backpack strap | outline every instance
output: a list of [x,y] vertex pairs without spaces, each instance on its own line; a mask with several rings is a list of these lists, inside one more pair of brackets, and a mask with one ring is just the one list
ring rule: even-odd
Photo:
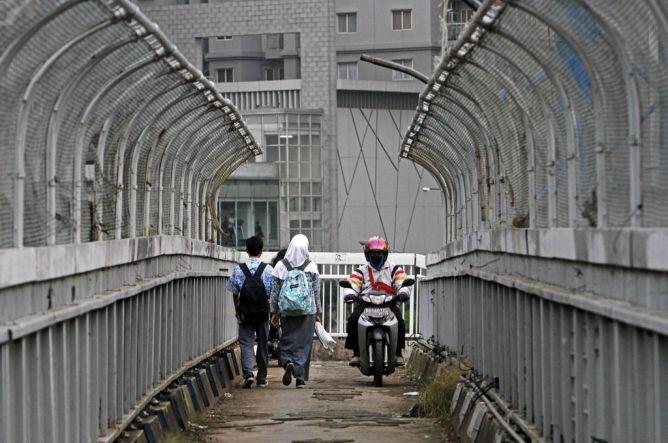
[[310,260],[308,259],[306,259],[302,265],[296,268],[299,269],[297,270],[304,271],[309,264],[310,264]]
[[281,261],[284,265],[286,268],[289,273],[293,268],[289,261],[290,260],[283,258]]
[[262,275],[266,267],[266,263],[263,262],[262,261],[256,270],[254,276],[256,278],[260,278]]
[[248,267],[245,263],[241,263],[239,266],[243,273],[246,279],[248,279],[252,278],[252,275],[249,268]]

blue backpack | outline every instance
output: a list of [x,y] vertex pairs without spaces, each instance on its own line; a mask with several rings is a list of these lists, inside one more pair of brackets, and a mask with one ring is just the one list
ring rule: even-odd
[[288,272],[279,294],[279,300],[278,304],[281,314],[288,316],[301,316],[310,314],[313,307],[313,302],[310,291],[308,279],[304,270],[310,262],[308,259],[299,267],[293,268],[287,259],[283,259],[282,261]]

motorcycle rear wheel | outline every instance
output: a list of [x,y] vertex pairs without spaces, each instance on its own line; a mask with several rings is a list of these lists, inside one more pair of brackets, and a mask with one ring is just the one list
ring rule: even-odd
[[382,381],[384,369],[384,349],[383,342],[379,340],[374,342],[373,347],[373,383],[375,387],[382,387]]

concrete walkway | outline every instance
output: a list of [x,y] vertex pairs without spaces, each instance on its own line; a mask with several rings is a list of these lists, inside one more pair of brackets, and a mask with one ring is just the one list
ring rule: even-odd
[[274,366],[270,368],[268,387],[243,390],[236,385],[231,393],[233,398],[225,398],[212,408],[198,424],[202,427],[196,431],[197,436],[206,441],[247,442],[384,442],[438,442],[449,441],[446,430],[430,419],[411,418],[407,414],[417,398],[403,396],[404,392],[414,391],[418,388],[402,375],[403,369],[384,379],[384,387],[374,388],[370,377],[366,377],[345,362],[314,362],[311,368],[311,380],[305,389],[296,389],[293,384],[287,388],[281,384],[282,369]]

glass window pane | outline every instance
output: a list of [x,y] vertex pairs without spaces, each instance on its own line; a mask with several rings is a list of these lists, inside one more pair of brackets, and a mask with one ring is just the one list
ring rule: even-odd
[[301,147],[300,150],[300,159],[302,162],[306,162],[310,161],[310,148],[308,147]]
[[222,231],[220,242],[222,245],[229,246],[235,246],[235,216],[236,218],[235,209],[235,202],[222,202],[220,211],[219,212],[219,221]]
[[310,195],[310,183],[308,182],[301,182],[300,185],[301,195],[306,196]]
[[290,221],[289,225],[291,229],[299,229],[300,227],[300,225],[299,220],[290,220]]
[[288,163],[288,178],[295,178],[295,179],[299,177],[299,173],[298,168],[299,163],[295,162],[292,162]]
[[279,243],[278,213],[278,209],[277,202],[268,202],[269,212],[269,232],[266,233],[268,240],[266,243],[269,247],[276,249],[278,247]]
[[259,202],[253,202],[253,213],[254,223],[253,234],[265,240],[265,236],[268,231],[268,222],[267,203],[263,201]]
[[278,147],[277,146],[273,146],[267,145],[265,148],[266,157],[266,161],[270,163],[277,162],[279,159]]
[[346,32],[346,15],[344,14],[338,14],[338,32],[342,33]]
[[310,178],[311,176],[311,170],[310,166],[311,166],[310,162],[304,162],[300,163],[301,167],[300,172],[300,177],[303,178]]
[[249,230],[249,222],[252,216],[251,211],[251,203],[247,201],[245,202],[237,202],[236,227],[236,247],[241,247],[245,246],[245,242],[246,238],[251,237],[250,233],[253,232]]
[[311,153],[312,155],[312,161],[314,165],[319,165],[321,161],[321,148],[314,148]]
[[322,210],[321,202],[321,198],[317,197],[314,197],[313,200],[313,211],[314,211],[318,212]]
[[299,201],[298,197],[290,197],[289,200],[289,211],[291,212],[295,212],[299,211],[298,205]]
[[[311,145],[314,146],[318,146],[321,144],[320,133],[312,133],[311,140]],[[314,155],[315,157],[315,153],[314,151]]]
[[402,16],[401,11],[392,11],[393,25],[393,30],[400,30],[401,28],[401,22]]
[[320,182],[315,182],[313,183],[312,184],[312,191],[313,195],[321,195],[322,191]]
[[348,32],[355,32],[357,31],[356,26],[356,13],[355,13],[347,15],[349,16],[348,25]]
[[403,29],[411,29],[412,27],[412,17],[411,12],[412,11],[408,10],[403,12]]
[[302,197],[302,211],[309,211],[309,212],[313,210],[312,208],[311,201],[311,197]]

